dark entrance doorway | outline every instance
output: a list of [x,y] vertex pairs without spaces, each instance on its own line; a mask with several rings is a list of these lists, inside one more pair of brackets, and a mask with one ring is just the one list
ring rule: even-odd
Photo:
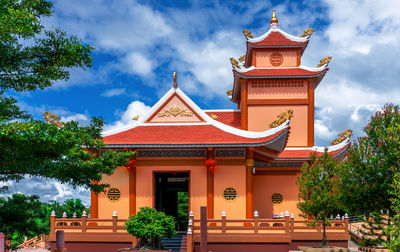
[[176,172],[160,173],[156,172],[154,176],[155,176],[155,206],[157,210],[162,211],[166,214],[174,217],[177,223],[177,227],[176,227],[178,231],[186,231],[187,229],[188,214],[189,186],[189,172]]

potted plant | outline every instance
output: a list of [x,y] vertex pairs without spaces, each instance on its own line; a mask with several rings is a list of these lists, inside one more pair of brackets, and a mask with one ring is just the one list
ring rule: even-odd
[[136,216],[131,216],[129,220],[125,224],[125,228],[129,234],[134,236],[138,239],[138,243],[135,248],[127,249],[123,249],[119,251],[171,251],[162,249],[161,237],[166,236],[169,238],[176,236],[175,223],[174,217],[165,215],[165,213],[161,212],[149,207],[142,207]]

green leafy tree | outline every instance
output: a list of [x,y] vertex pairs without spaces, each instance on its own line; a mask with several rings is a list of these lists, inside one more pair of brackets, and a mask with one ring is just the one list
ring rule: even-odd
[[353,215],[361,215],[365,216],[364,232],[366,236],[366,245],[380,245],[383,241],[387,239],[385,230],[389,221],[390,224],[395,212],[391,210],[393,197],[391,190],[395,175],[400,172],[400,113],[398,105],[388,104],[372,116],[368,124],[364,129],[366,136],[358,138],[348,150],[347,157],[340,167],[338,174],[340,181],[339,189],[341,196],[341,200],[347,210]]
[[128,233],[138,238],[139,242],[138,247],[142,249],[151,248],[161,248],[161,238],[165,235],[169,238],[173,238],[176,234],[174,217],[165,215],[165,213],[161,212],[149,207],[142,207],[135,217],[133,214],[125,224],[125,228]]
[[307,218],[312,218],[312,225],[322,225],[323,233],[322,247],[325,247],[327,242],[326,235],[326,227],[330,221],[330,216],[334,216],[341,212],[338,189],[338,178],[336,177],[337,165],[338,167],[337,161],[332,158],[325,149],[325,153],[318,157],[311,155],[310,159],[310,163],[305,163],[301,169],[301,171],[298,176],[297,184],[299,188],[298,200],[299,199],[298,207],[301,212],[300,216]]
[[24,236],[33,237],[40,233],[41,231],[36,222],[37,213],[40,209],[41,203],[38,196],[26,196],[22,194],[14,194],[10,197],[6,198],[0,198],[0,230],[4,233],[8,240],[12,240],[12,246],[14,247],[20,244],[24,240]]
[[[93,48],[75,37],[68,35],[58,28],[51,30],[46,30],[42,23],[42,18],[52,15],[52,3],[48,0],[1,0],[0,9],[0,154],[0,181],[6,181],[12,179],[18,181],[26,175],[57,179],[62,182],[75,186],[82,185],[97,192],[103,191],[108,185],[91,182],[101,180],[103,174],[112,175],[115,168],[126,163],[126,159],[134,153],[130,152],[117,152],[107,151],[100,156],[95,155],[104,145],[101,135],[101,129],[104,123],[101,119],[93,118],[90,125],[86,127],[80,127],[77,122],[68,122],[61,128],[53,124],[31,119],[30,115],[20,109],[15,98],[6,96],[6,92],[33,91],[51,86],[58,80],[69,80],[69,69],[91,67],[92,60],[91,55]],[[88,151],[82,150],[84,146]]]
[[391,194],[392,196],[391,201],[392,205],[391,208],[392,212],[392,216],[391,225],[388,226],[387,232],[389,235],[389,239],[385,240],[385,244],[392,252],[400,251],[400,175],[398,172],[393,180]]

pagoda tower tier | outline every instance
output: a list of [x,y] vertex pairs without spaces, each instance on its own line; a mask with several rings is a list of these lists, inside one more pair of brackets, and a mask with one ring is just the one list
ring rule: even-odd
[[290,133],[287,145],[289,147],[314,147],[314,91],[328,70],[327,64],[323,64],[316,68],[308,67],[301,65],[301,57],[309,42],[310,30],[300,37],[291,35],[281,30],[278,25],[278,21],[274,11],[274,15],[270,23],[270,29],[264,34],[255,38],[250,34],[246,34],[246,57],[243,66],[233,65],[233,72],[234,78],[231,101],[237,103],[241,113],[241,128],[250,131],[263,131],[271,127],[267,124],[273,121],[282,113],[288,110],[293,111]]

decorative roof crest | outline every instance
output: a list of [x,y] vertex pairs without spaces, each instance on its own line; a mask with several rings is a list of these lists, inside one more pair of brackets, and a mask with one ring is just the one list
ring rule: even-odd
[[304,30],[303,34],[300,35],[300,37],[304,37],[308,38],[312,35],[315,30],[313,28],[309,28],[309,29]]
[[320,60],[320,63],[316,66],[319,67],[326,65],[327,67],[330,62],[332,58],[332,56],[328,56]]
[[177,74],[175,71],[173,74],[173,85],[174,89],[177,89],[178,87],[177,78]]
[[43,112],[43,117],[46,121],[47,122],[55,125],[60,128],[64,126],[65,124],[65,123],[60,121],[61,118],[54,114],[52,114],[49,112]]
[[235,59],[233,57],[229,59],[231,60],[230,61],[232,65],[232,67],[236,67],[238,69],[242,68],[239,66],[239,62]]
[[329,143],[332,145],[336,145],[351,137],[352,135],[352,129],[348,129],[348,130],[343,132],[339,134],[338,133],[338,138],[335,139],[331,142]]
[[278,119],[269,124],[270,129],[271,128],[274,128],[280,125],[286,121],[291,119],[293,116],[293,110],[290,109],[278,115]]
[[244,35],[246,38],[247,39],[251,38],[251,39],[255,37],[252,35],[251,31],[250,31],[246,29],[245,29],[242,31]]
[[270,22],[270,26],[272,27],[275,26],[273,27],[278,27],[278,20],[276,16],[276,12],[274,9],[273,12]]

